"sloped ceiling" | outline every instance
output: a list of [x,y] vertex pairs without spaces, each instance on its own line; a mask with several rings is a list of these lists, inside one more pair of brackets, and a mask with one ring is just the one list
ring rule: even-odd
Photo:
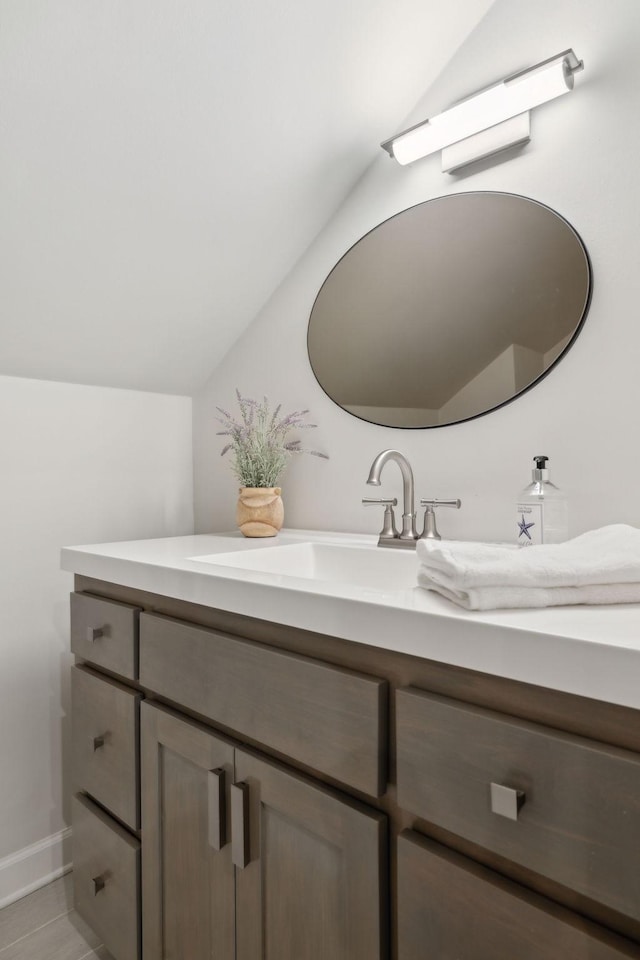
[[182,394],[195,394],[377,155],[379,141],[395,131],[494,0],[456,0],[455,7],[435,0],[79,0],[0,0],[0,374]]

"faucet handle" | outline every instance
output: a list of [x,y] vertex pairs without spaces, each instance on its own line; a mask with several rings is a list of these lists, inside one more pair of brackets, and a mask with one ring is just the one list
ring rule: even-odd
[[384,540],[391,540],[398,537],[398,532],[395,523],[395,518],[393,509],[397,504],[397,498],[387,499],[363,498],[361,502],[365,505],[384,505],[385,509],[384,514],[383,527],[379,535],[379,539]]
[[461,499],[448,500],[428,499],[420,499],[421,506],[426,506],[423,532],[419,539],[433,539],[440,540],[441,538],[436,527],[434,507],[444,506],[459,509],[461,506]]

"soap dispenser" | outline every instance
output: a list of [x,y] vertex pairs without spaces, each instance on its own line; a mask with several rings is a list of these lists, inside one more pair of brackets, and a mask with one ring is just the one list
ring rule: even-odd
[[549,479],[549,472],[546,468],[548,456],[534,456],[535,467],[532,471],[532,483],[523,490],[517,501],[517,543],[521,546],[562,542],[568,538],[568,505],[565,495]]

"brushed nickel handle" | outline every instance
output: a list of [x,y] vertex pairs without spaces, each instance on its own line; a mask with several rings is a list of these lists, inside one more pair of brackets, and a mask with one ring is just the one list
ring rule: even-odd
[[104,628],[96,627],[87,627],[87,642],[92,643],[104,636]]
[[397,504],[397,498],[387,499],[363,498],[361,502],[365,505],[384,505],[385,508],[383,522],[383,527],[379,535],[379,539],[384,540],[390,540],[398,538],[399,534],[395,522],[395,517],[393,509]]
[[436,526],[435,512],[435,508],[443,506],[458,509],[461,507],[461,499],[443,500],[423,498],[420,502],[422,506],[426,507],[424,519],[424,527],[420,539],[440,540],[441,538]]
[[249,786],[245,783],[237,783],[230,786],[231,805],[232,837],[232,863],[239,868],[244,868],[250,863],[249,808]]
[[512,820],[518,820],[518,816],[519,812],[526,800],[526,796],[525,792],[492,782],[490,783],[491,798],[491,811],[496,814]]
[[216,851],[220,851],[227,841],[226,834],[225,770],[221,767],[208,772],[208,843]]
[[442,500],[436,499],[422,498],[420,502],[422,506],[438,507],[443,506],[459,509],[461,506],[461,500],[459,499]]
[[93,891],[94,896],[96,896],[104,889],[105,885],[105,880],[104,876],[98,876],[93,878],[92,877]]
[[90,737],[90,743],[94,752],[101,748],[105,745],[107,734],[103,734],[95,737]]

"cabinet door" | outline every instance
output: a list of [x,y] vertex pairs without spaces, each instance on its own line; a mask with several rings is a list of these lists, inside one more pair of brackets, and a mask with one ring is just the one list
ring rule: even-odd
[[237,960],[380,960],[387,956],[387,930],[386,891],[383,880],[386,870],[386,818],[339,794],[243,751],[236,751],[236,783],[231,789],[233,857],[236,864]]
[[233,747],[222,738],[199,726],[158,707],[144,703],[141,710],[142,790],[142,813],[143,957],[149,960],[234,960],[234,887],[228,811],[225,797],[233,775]]
[[406,832],[398,838],[398,960],[627,960],[640,957],[640,947],[620,938],[489,870],[416,833]]

